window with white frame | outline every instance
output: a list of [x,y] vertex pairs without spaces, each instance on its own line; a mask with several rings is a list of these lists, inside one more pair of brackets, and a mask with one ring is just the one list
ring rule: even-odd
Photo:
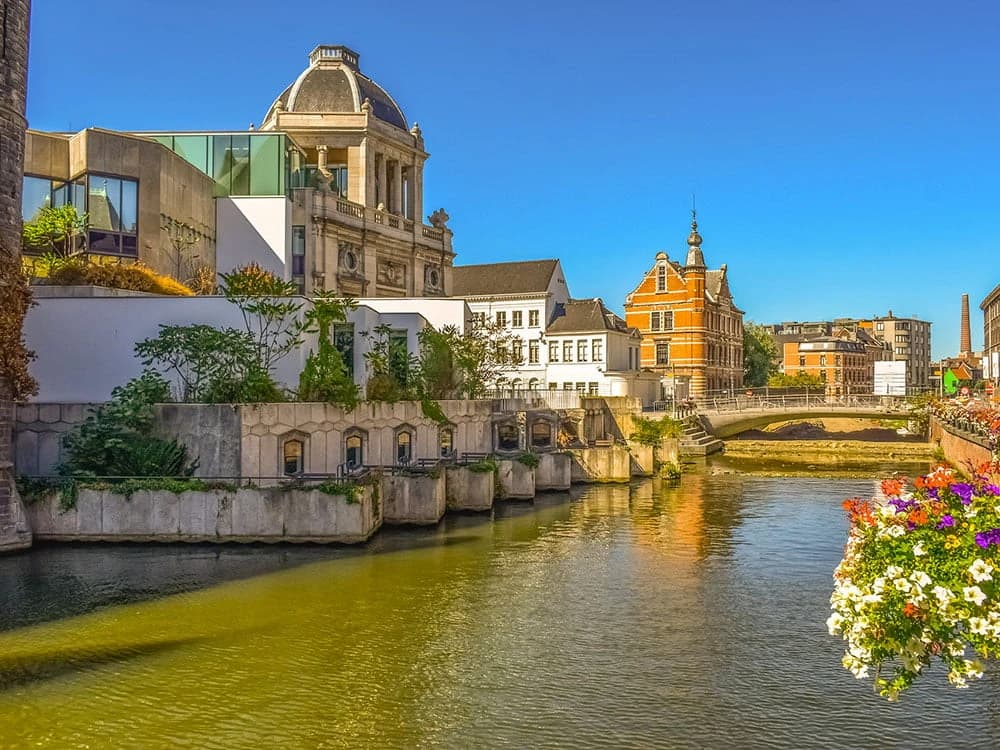
[[522,311],[518,310],[514,310],[511,315],[512,321],[512,327],[517,328],[523,327],[523,315]]
[[538,310],[529,310],[529,320],[528,325],[531,327],[538,327],[539,325],[540,314]]
[[660,263],[657,268],[657,292],[662,292],[666,291],[666,263]]
[[539,342],[535,340],[530,340],[529,345],[528,360],[530,364],[539,364],[539,348],[540,350]]
[[564,341],[563,344],[562,356],[564,362],[573,362],[573,343],[570,341]]
[[507,315],[506,311],[497,311],[495,317],[497,325],[504,327],[507,325]]
[[558,342],[549,342],[548,351],[548,362],[559,362],[559,346]]
[[601,362],[603,359],[603,342],[600,338],[591,340],[591,357],[593,362]]
[[579,340],[577,343],[577,362],[584,362],[588,361],[588,342],[585,340]]
[[669,341],[657,341],[655,346],[656,364],[659,365],[665,365],[669,364]]

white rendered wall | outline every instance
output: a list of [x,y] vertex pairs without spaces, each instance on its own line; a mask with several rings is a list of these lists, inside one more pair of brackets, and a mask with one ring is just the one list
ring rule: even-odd
[[289,278],[291,273],[291,201],[282,196],[261,197],[221,197],[216,199],[217,225],[216,249],[218,271],[225,274],[237,267],[253,262],[283,278]]
[[379,313],[416,313],[423,317],[430,325],[439,330],[446,326],[454,326],[462,333],[466,332],[471,324],[471,311],[464,299],[427,297],[403,298],[382,297],[380,298],[362,298],[358,300],[359,305],[364,305]]
[[[108,401],[112,389],[141,374],[143,366],[134,354],[135,343],[158,336],[160,326],[201,324],[242,329],[244,325],[239,309],[223,297],[141,297],[40,298],[26,316],[24,330],[28,347],[38,354],[30,369],[39,383],[39,392],[33,400],[40,402],[91,403]],[[349,321],[355,324],[355,381],[363,387],[367,379],[364,354],[371,347],[362,333],[382,323],[407,331],[408,347],[412,355],[417,353],[417,333],[428,322],[415,313],[381,315],[362,305],[350,314]],[[309,352],[317,348],[315,335],[306,334],[303,345],[277,363],[272,374],[279,383],[294,390]]]

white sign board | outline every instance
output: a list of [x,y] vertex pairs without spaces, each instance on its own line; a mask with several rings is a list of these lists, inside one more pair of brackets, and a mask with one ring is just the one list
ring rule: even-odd
[[874,395],[906,395],[906,361],[876,361],[874,365]]
[[1000,377],[1000,352],[993,351],[991,355],[991,366],[990,371],[993,378]]
[[990,357],[987,355],[982,358],[983,380],[991,380]]

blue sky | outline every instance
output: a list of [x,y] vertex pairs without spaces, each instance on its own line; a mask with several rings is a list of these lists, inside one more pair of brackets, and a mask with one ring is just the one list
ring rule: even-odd
[[735,298],[751,320],[766,322],[893,313],[932,320],[934,357],[957,351],[961,292],[972,295],[974,346],[983,343],[978,303],[1000,280],[1000,158],[997,127],[1000,122],[1000,5],[993,3],[870,0],[526,3],[409,2],[341,3],[299,1],[289,6],[243,0],[155,3],[36,0],[33,8],[28,114],[31,127],[42,129],[226,129],[258,124],[271,101],[305,66],[316,43],[346,44],[360,53],[362,69],[391,92],[410,121],[420,121],[431,156],[426,172],[425,213],[441,205],[451,214],[459,263],[560,257],[574,297],[601,296],[616,310],[661,249],[684,256],[692,190],[697,193],[699,223],[708,265],[728,264]]

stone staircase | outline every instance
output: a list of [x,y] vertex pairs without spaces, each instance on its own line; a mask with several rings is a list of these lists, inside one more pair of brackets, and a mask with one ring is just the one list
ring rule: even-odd
[[706,456],[723,450],[724,445],[722,441],[707,433],[696,415],[685,420],[683,432],[680,439],[679,452],[681,456]]

